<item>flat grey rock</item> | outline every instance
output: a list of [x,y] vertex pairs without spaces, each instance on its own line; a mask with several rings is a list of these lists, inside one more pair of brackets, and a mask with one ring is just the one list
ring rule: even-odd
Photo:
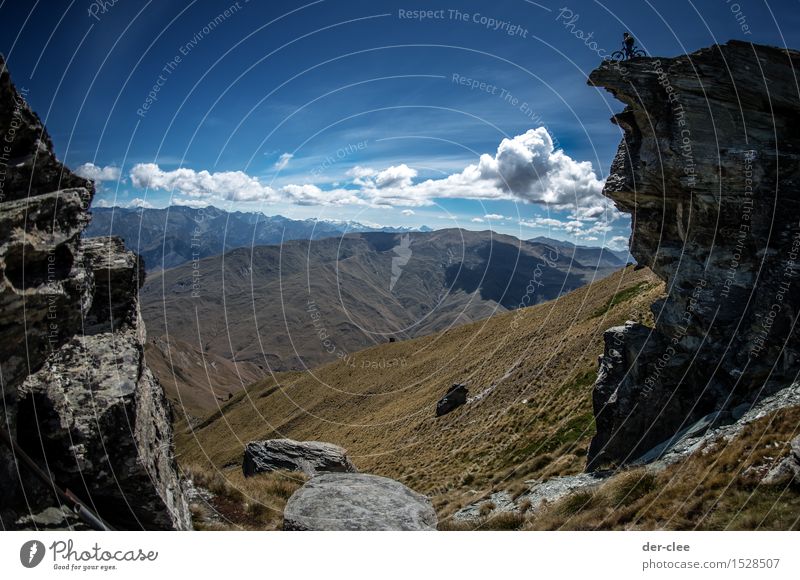
[[436,529],[437,517],[429,499],[394,480],[376,475],[347,473],[333,473],[318,476],[309,481],[290,498],[284,512],[284,530],[347,531],[430,531]]
[[330,443],[311,441],[301,442],[288,439],[273,439],[262,441],[256,441],[248,443],[245,449],[243,461],[243,474],[247,477],[261,473],[279,470],[300,471],[311,477],[323,472],[357,472],[356,468],[350,460],[345,449],[341,447]]

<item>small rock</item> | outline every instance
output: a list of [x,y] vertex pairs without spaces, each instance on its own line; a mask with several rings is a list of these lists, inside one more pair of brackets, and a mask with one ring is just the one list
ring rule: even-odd
[[65,506],[61,507],[49,507],[37,513],[29,513],[19,518],[15,523],[16,527],[21,530],[60,531],[91,530],[74,512],[73,512]]
[[260,473],[280,470],[301,471],[312,478],[320,472],[358,472],[350,460],[345,449],[334,444],[314,441],[300,442],[288,439],[275,439],[271,440],[249,442],[245,449],[242,468],[245,478]]
[[761,482],[766,485],[786,485],[790,483],[800,484],[800,436],[793,439],[790,445],[791,449],[791,453],[765,475]]
[[468,396],[468,390],[466,385],[457,383],[452,385],[446,394],[437,402],[436,411],[436,416],[439,417],[448,413],[460,406],[466,404]]
[[322,475],[309,481],[290,498],[284,511],[284,530],[343,531],[431,531],[436,529],[437,517],[429,499],[394,480],[370,474],[335,473]]

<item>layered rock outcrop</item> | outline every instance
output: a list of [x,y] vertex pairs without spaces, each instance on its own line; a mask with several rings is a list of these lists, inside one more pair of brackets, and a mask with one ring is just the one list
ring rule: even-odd
[[733,41],[675,58],[638,58],[621,63],[606,62],[590,74],[589,83],[606,89],[628,106],[611,120],[625,131],[603,192],[621,210],[632,215],[633,228],[629,249],[634,257],[666,281],[667,298],[654,304],[655,329],[632,323],[607,331],[594,397],[597,432],[589,450],[589,469],[630,462],[706,415],[716,412],[720,422],[732,417],[732,410],[793,381],[800,356],[800,338],[796,324],[800,303],[798,264],[800,257],[800,98],[795,78],[800,59],[799,52]]
[[138,290],[144,280],[142,261],[115,238],[80,239],[90,218],[88,208],[94,193],[94,185],[71,173],[56,159],[50,138],[37,115],[26,104],[23,91],[16,90],[0,56],[0,314],[0,379],[3,405],[0,427],[6,435],[0,445],[0,526],[5,529],[36,526],[46,511],[48,527],[71,527],[69,517],[61,523],[51,521],[53,513],[65,513],[49,482],[41,482],[4,441],[11,440],[22,452],[48,471],[56,485],[70,490],[114,527],[130,529],[186,529],[192,526],[173,457],[171,415],[163,391],[144,362],[145,329],[139,313]]

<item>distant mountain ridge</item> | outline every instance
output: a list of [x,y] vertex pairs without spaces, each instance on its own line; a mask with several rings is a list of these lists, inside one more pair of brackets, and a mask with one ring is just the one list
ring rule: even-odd
[[526,240],[535,243],[548,244],[553,247],[558,248],[560,252],[566,255],[572,255],[578,261],[589,264],[595,263],[613,265],[617,264],[621,267],[630,263],[636,262],[627,249],[618,251],[605,247],[586,246],[578,245],[568,241],[558,240],[543,236],[539,236]]
[[166,208],[148,208],[92,207],[92,220],[84,235],[88,237],[115,235],[121,237],[129,247],[144,257],[146,270],[150,272],[172,268],[190,261],[224,253],[237,248],[275,244],[292,240],[311,240],[340,236],[346,233],[377,232],[402,233],[416,231],[433,231],[425,225],[419,228],[369,226],[355,221],[321,220],[314,219],[296,220],[279,215],[269,216],[259,212],[231,212],[212,206],[193,208],[185,206],[170,206]]

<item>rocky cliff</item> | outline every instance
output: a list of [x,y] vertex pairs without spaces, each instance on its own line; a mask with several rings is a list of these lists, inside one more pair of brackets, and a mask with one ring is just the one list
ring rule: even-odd
[[[55,157],[50,137],[37,115],[27,106],[24,89],[16,90],[0,56],[0,379],[3,407],[0,426],[6,437],[0,438],[0,528],[9,529],[47,525],[59,528],[73,525],[52,486],[68,489],[113,527],[129,529],[188,529],[191,524],[173,456],[170,412],[160,386],[144,363],[143,348],[146,333],[139,312],[138,290],[144,280],[142,261],[115,238],[80,238],[91,217],[87,209],[94,193],[93,185],[71,173]],[[24,462],[20,450],[48,474],[52,482],[42,482]]]
[[800,99],[796,77],[800,52],[733,41],[675,58],[638,58],[621,63],[606,62],[590,74],[589,84],[605,88],[627,106],[611,120],[625,131],[603,192],[620,210],[630,213],[634,224],[629,247],[634,257],[666,281],[667,298],[654,304],[655,329],[632,323],[607,331],[593,401],[598,431],[589,451],[589,469],[630,462],[711,412],[718,422],[737,418],[753,401],[796,379],[800,340],[796,325],[800,301],[797,274],[800,251]]

